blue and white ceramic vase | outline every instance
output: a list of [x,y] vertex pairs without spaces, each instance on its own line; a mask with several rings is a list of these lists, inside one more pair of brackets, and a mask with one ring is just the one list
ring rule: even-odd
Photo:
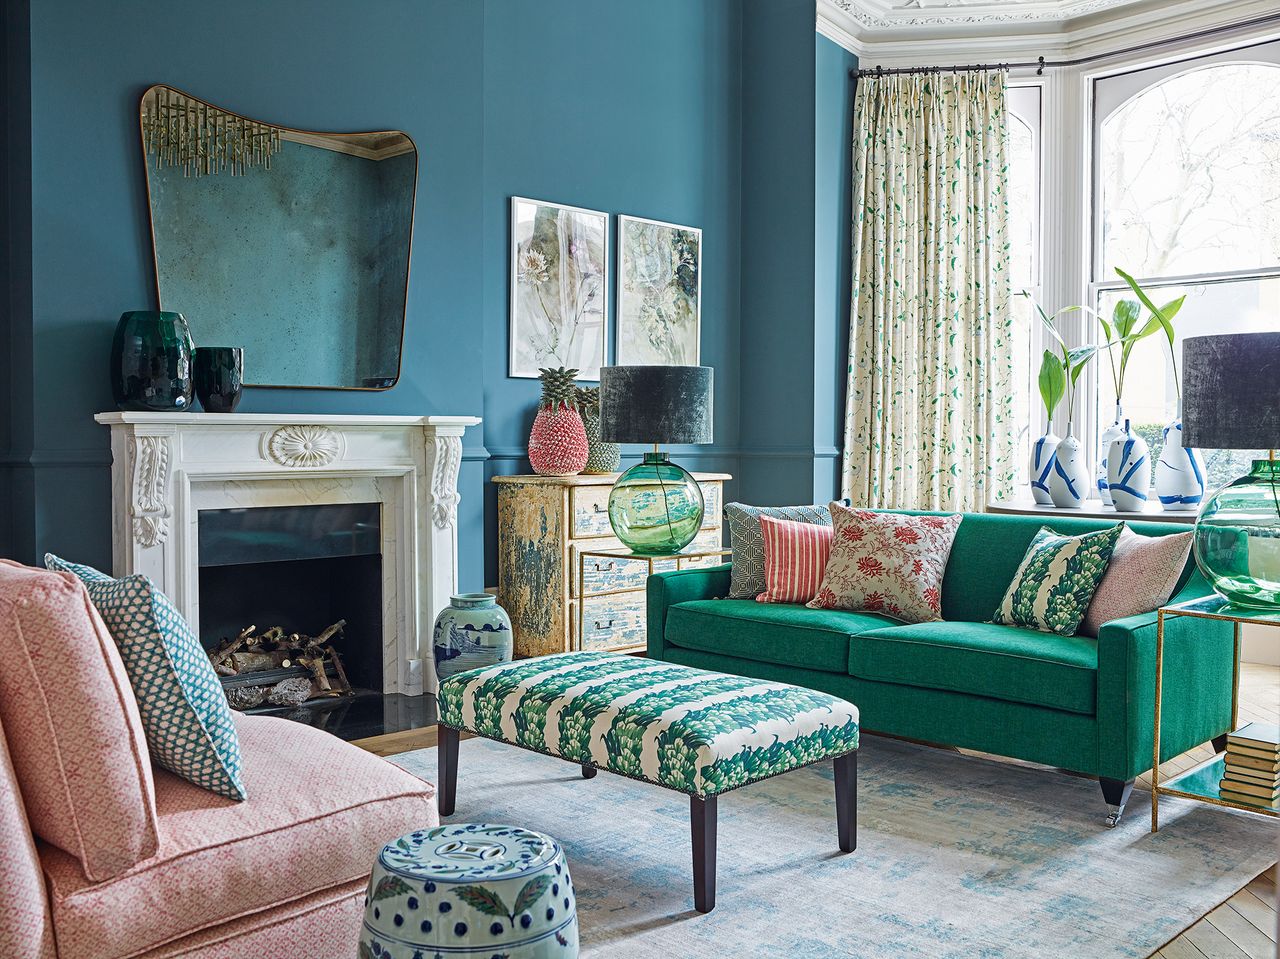
[[1089,489],[1090,475],[1081,444],[1072,434],[1059,442],[1054,454],[1054,460],[1048,484],[1052,505],[1062,508],[1081,508]]
[[435,621],[433,635],[433,655],[438,679],[442,679],[473,668],[511,661],[513,648],[511,625],[508,615],[497,603],[493,595],[486,593],[470,593],[451,596],[451,605],[442,610]]
[[576,902],[567,862],[560,844],[549,836],[516,827],[481,823],[463,823],[441,826],[405,835],[383,847],[371,874],[357,955],[359,959],[429,959],[436,956],[520,959],[575,959],[579,953]]
[[1184,448],[1182,441],[1183,427],[1179,408],[1179,415],[1163,429],[1163,446],[1155,468],[1155,490],[1164,511],[1197,511],[1204,499],[1206,490],[1206,467],[1201,453],[1193,448]]
[[1117,511],[1130,512],[1141,512],[1147,504],[1151,477],[1148,446],[1142,437],[1132,432],[1129,421],[1125,420],[1122,434],[1111,443],[1107,455],[1108,484],[1113,505]]
[[1102,431],[1099,440],[1099,452],[1095,477],[1097,489],[1101,500],[1104,505],[1114,505],[1109,488],[1109,474],[1108,470],[1109,452],[1113,443],[1123,437],[1126,433],[1125,420],[1121,405],[1117,403],[1115,413],[1115,418],[1112,424]]
[[1052,505],[1048,482],[1052,472],[1055,452],[1061,440],[1048,426],[1046,432],[1032,444],[1029,468],[1029,477],[1034,502],[1040,505]]

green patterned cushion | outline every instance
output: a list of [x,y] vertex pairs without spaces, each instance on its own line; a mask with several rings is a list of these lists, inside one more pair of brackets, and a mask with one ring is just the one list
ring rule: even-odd
[[709,796],[857,749],[859,732],[856,706],[827,694],[789,685],[715,673],[670,663],[604,652],[558,654],[474,669],[441,681],[438,698],[442,724],[701,797]]
[[1043,526],[1033,539],[992,620],[996,624],[1020,626],[1063,635],[1074,635],[1107,568],[1111,555],[1125,525],[1121,523],[1110,528],[1077,536],[1059,534]]
[[73,573],[84,582],[90,598],[120,650],[139,708],[151,758],[156,764],[197,785],[229,799],[244,800],[246,795],[242,777],[240,747],[229,705],[209,658],[182,615],[146,575],[137,574],[116,579],[93,568],[45,554],[46,568]]

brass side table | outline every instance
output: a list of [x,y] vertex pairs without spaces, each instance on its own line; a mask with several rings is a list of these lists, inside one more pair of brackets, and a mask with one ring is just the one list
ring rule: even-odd
[[[647,643],[643,635],[643,618],[633,625],[627,612],[637,599],[643,604],[646,579],[655,573],[688,568],[691,563],[699,563],[712,558],[722,559],[732,554],[731,550],[722,548],[710,549],[694,545],[681,552],[659,555],[638,554],[624,549],[581,550],[578,554],[577,583],[577,628],[571,648],[580,651],[587,649],[617,652],[636,652],[646,648]],[[586,571],[589,559],[594,560],[596,581],[605,583],[609,588],[588,590]],[[628,625],[618,631],[614,629],[614,612],[610,607],[610,596],[623,600],[617,615],[628,620]],[[588,631],[586,621],[588,605],[592,607],[592,615],[609,617],[605,622],[594,622]],[[600,560],[607,560],[607,565],[601,565]]]
[[1225,753],[1220,753],[1164,781],[1160,781],[1160,748],[1164,629],[1165,619],[1186,616],[1232,622],[1234,626],[1234,644],[1231,723],[1232,731],[1238,727],[1241,632],[1242,625],[1256,625],[1280,627],[1280,611],[1255,610],[1233,605],[1219,594],[1161,608],[1157,612],[1157,633],[1153,748],[1151,832],[1155,834],[1159,826],[1159,797],[1164,794],[1275,817],[1280,816],[1280,811],[1265,806],[1221,797],[1220,782],[1225,770]]

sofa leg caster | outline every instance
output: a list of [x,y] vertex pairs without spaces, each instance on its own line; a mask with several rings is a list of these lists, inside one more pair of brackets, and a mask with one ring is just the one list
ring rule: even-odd
[[1117,826],[1123,814],[1124,809],[1130,797],[1134,784],[1134,780],[1123,781],[1104,777],[1099,779],[1104,799],[1109,809],[1109,814],[1106,821],[1107,828],[1113,828]]

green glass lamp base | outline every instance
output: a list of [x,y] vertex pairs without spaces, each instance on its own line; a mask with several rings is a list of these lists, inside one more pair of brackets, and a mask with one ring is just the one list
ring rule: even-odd
[[665,453],[646,453],[643,462],[632,467],[619,477],[610,494],[608,507],[610,522],[616,536],[634,553],[645,555],[662,555],[678,552],[692,541],[701,527],[705,506],[700,486],[688,471],[669,461]]
[[1280,460],[1255,460],[1250,473],[1228,484],[1213,495],[1203,506],[1195,525],[1194,550],[1197,565],[1215,590],[1235,605],[1269,610],[1280,608]]

